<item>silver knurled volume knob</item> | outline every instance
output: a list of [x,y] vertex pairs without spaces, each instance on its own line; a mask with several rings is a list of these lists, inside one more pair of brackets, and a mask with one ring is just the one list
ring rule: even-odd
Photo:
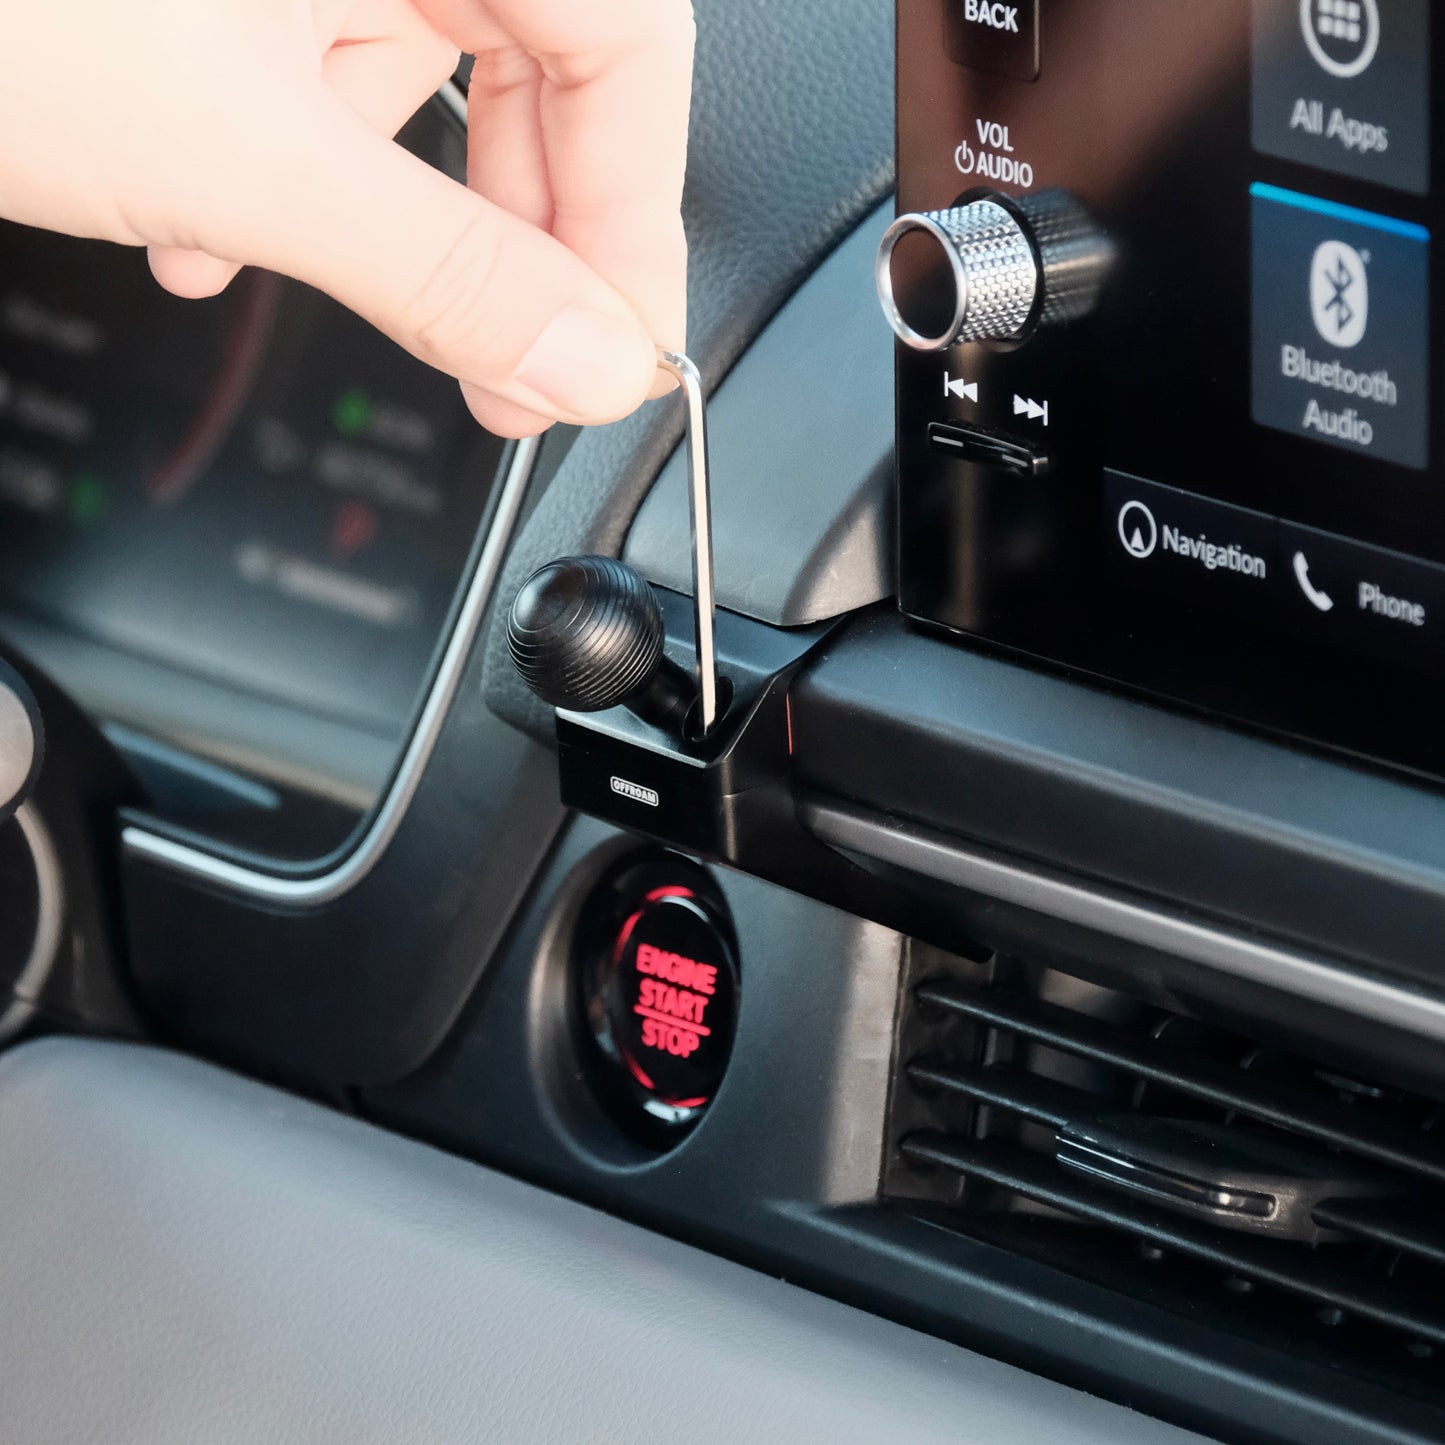
[[[877,264],[877,291],[889,324],[902,341],[918,351],[945,351],[962,342],[1020,340],[1035,327],[1074,320],[1091,309],[1113,257],[1112,246],[1071,195],[1056,190],[1007,204],[984,197],[943,211],[906,214],[894,222],[882,241]],[[911,235],[933,240],[936,254],[923,282],[916,277],[902,298],[895,280],[898,244]],[[952,314],[948,317],[950,297],[938,289],[946,284],[951,288]]]

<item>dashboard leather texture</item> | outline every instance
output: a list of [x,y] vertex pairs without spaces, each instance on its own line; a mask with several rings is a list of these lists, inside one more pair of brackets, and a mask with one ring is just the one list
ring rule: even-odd
[[[895,210],[891,204],[879,208],[818,267],[735,366],[713,396],[709,413],[715,570],[718,606],[776,627],[802,627],[854,611],[892,596],[894,589],[894,366],[882,319],[871,298],[876,252]],[[637,514],[623,557],[653,582],[688,596],[693,591],[689,490],[684,448],[675,451]]]
[[313,1105],[173,1054],[115,1044],[53,1039],[24,1046],[0,1059],[0,1311],[0,1438],[13,1442],[122,1445],[456,1442],[948,1441],[1016,1445],[1041,1441],[1141,1445],[1199,1438],[824,1299]]
[[[689,349],[711,391],[817,264],[889,194],[893,172],[893,14],[885,0],[835,0],[780,6],[773,0],[695,0],[698,25],[697,79],[685,209],[691,246]],[[553,737],[553,713],[535,700],[513,672],[505,639],[505,610],[530,571],[556,557],[577,551],[618,555],[640,503],[683,434],[681,404],[653,403],[622,423],[581,433],[511,549],[487,639],[482,689],[497,714],[544,740]]]

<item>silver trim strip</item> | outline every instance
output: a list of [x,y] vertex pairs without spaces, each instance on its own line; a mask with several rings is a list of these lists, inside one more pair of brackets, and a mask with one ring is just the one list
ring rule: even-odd
[[9,1041],[33,1018],[36,1004],[56,962],[62,942],[66,907],[64,877],[50,832],[31,802],[18,808],[13,819],[27,842],[36,876],[37,894],[37,926],[29,955],[12,988],[12,995],[0,1016],[0,1041]]
[[1445,1001],[1372,976],[1350,972],[1324,958],[1271,945],[1242,934],[1192,921],[1103,888],[1086,887],[920,829],[888,825],[875,815],[831,805],[805,803],[799,806],[802,823],[822,842],[860,855],[1194,962],[1229,975],[1254,981],[1438,1042],[1445,1042]]
[[0,675],[0,813],[8,814],[17,801],[25,796],[33,780],[37,748],[36,726],[32,718],[31,707],[14,688],[25,686],[18,679],[12,684]]
[[225,890],[262,902],[297,907],[327,905],[357,886],[378,863],[395,836],[414,797],[460,683],[460,679],[496,587],[541,444],[534,437],[516,444],[481,555],[467,584],[463,602],[416,727],[390,785],[355,848],[330,870],[307,878],[288,877],[241,865],[135,825],[123,829],[122,846],[128,854]]

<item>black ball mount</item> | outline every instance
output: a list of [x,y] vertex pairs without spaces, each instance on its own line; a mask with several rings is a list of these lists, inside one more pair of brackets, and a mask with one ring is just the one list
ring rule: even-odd
[[588,555],[552,561],[533,573],[518,592],[509,620],[508,639],[513,663],[532,691],[550,705],[573,712],[594,713],[622,705],[651,725],[682,735],[691,732],[699,691],[697,680],[666,655],[663,613],[652,586],[629,565],[613,558]]
[[825,852],[801,828],[792,784],[793,744],[790,697],[793,680],[831,627],[780,632],[739,616],[724,617],[729,676],[718,669],[704,404],[700,378],[686,358],[662,356],[660,364],[678,379],[688,408],[687,441],[693,548],[693,670],[668,655],[666,639],[684,629],[688,599],[656,589],[629,565],[607,556],[573,556],[549,563],[528,577],[514,601],[507,628],[511,656],[521,676],[540,699],[557,709],[555,720],[560,796],[567,807],[699,857],[730,863],[766,877],[795,877]]
[[598,713],[623,705],[639,718],[689,744],[708,739],[727,707],[729,690],[717,667],[715,640],[715,597],[705,400],[700,374],[689,358],[659,350],[659,368],[677,380],[688,411],[686,431],[692,540],[696,666],[692,677],[666,655],[662,609],[650,584],[630,566],[616,559],[590,555],[558,559],[529,576],[516,596],[507,627],[513,663],[531,690],[547,704],[575,713]]

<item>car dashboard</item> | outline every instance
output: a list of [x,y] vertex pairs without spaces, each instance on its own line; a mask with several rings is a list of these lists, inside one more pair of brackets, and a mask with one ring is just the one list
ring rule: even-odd
[[[21,901],[0,1075],[0,1136],[39,1178],[62,1150],[80,1239],[105,1228],[88,1199],[139,1198],[122,1240],[182,1209],[143,1174],[149,1117],[176,1152],[162,1174],[217,1223],[217,1265],[186,1231],[136,1308],[214,1314],[213,1288],[268,1303],[216,1391],[254,1388],[253,1340],[299,1301],[295,1357],[357,1363],[377,1339],[469,1339],[478,1319],[526,1321],[487,1338],[492,1380],[539,1368],[573,1417],[503,1391],[492,1415],[464,1397],[440,1438],[944,1438],[1406,1442],[1445,1431],[1440,927],[1445,890],[1434,618],[1442,419],[1425,399],[1442,320],[1436,116],[1444,32],[1421,3],[1162,2],[1146,19],[1128,0],[901,0],[779,12],[757,0],[699,2],[699,78],[688,186],[692,350],[708,397],[722,722],[709,734],[673,713],[539,697],[518,674],[520,600],[566,559],[620,560],[656,609],[660,670],[686,688],[698,644],[684,408],[666,397],[619,424],[508,444],[477,429],[454,386],[299,284],[260,274],[201,304],[160,296],[137,254],[6,228],[0,245],[0,645],[90,761],[40,783],[24,819],[0,827],[0,885]],[[461,91],[449,87],[403,135],[432,164],[464,174]],[[636,1350],[693,1382],[710,1413],[631,1414]],[[374,1321],[327,1244],[353,1229],[394,1313]],[[530,1309],[576,1289],[596,1332],[535,1328]],[[294,1199],[269,1260],[243,1199]],[[380,1366],[375,1438],[417,1438]],[[448,1400],[465,1363],[448,1346],[415,1366]],[[22,1260],[46,1237],[46,1209],[13,1201]],[[52,1140],[25,1125],[28,1102],[81,1110]],[[1355,421],[1310,421],[1353,376]],[[1333,143],[1331,107],[1389,144]],[[782,1278],[806,1304],[723,1298]],[[84,868],[57,888],[46,870],[71,847]]]
[[[178,741],[262,780],[321,794],[359,814],[372,804],[409,726],[482,521],[493,501],[504,445],[478,431],[450,382],[401,356],[393,345],[326,297],[272,274],[253,272],[219,298],[195,304],[164,296],[150,277],[141,253],[8,226],[2,240],[6,290],[0,309],[5,355],[0,450],[0,597],[15,635],[102,716],[163,741]],[[465,174],[463,137],[453,112],[437,102],[411,124],[402,142],[449,175]]]

